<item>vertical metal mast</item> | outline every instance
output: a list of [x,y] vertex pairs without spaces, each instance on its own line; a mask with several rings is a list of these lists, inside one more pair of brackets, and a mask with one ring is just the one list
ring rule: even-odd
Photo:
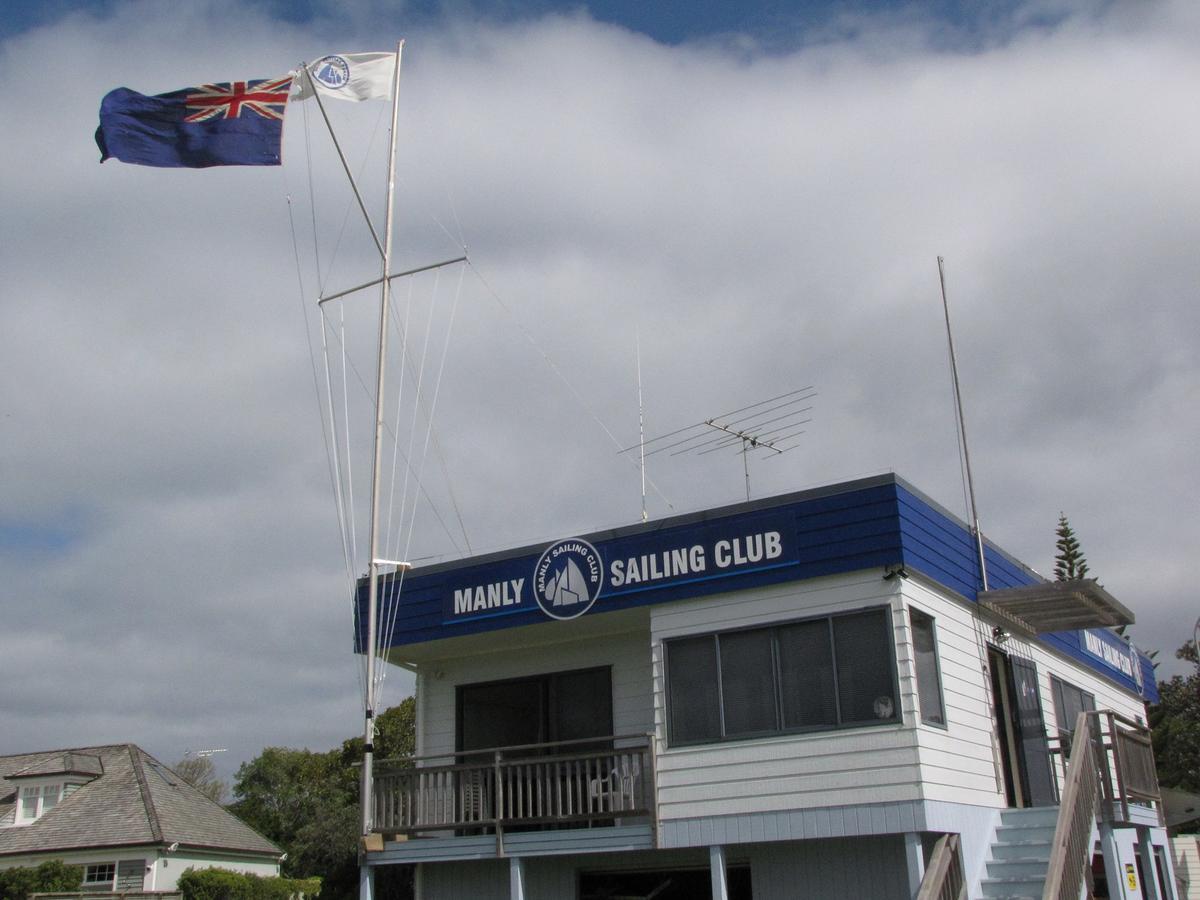
[[944,259],[938,255],[937,262],[946,324],[959,431],[962,447],[974,534],[976,543],[982,588],[984,592],[988,590],[988,583],[984,547],[977,509],[967,441],[955,351],[954,350],[944,273]]
[[398,123],[399,81],[403,39],[397,44],[393,91],[393,106],[389,145],[389,154],[380,306],[376,404],[370,516],[370,542],[367,627],[364,746],[361,804],[363,835],[370,834],[373,822],[373,742],[375,731],[375,675],[378,607],[379,531],[379,508],[382,442],[384,422],[385,369],[389,313],[390,261],[393,230],[393,199],[395,176],[395,139]]
[[640,456],[641,492],[641,513],[642,523],[648,521],[646,505],[645,443],[644,430],[644,410],[642,390],[642,378],[640,358],[640,332],[636,332],[635,337],[635,342],[637,365],[639,420],[639,438],[641,450]]

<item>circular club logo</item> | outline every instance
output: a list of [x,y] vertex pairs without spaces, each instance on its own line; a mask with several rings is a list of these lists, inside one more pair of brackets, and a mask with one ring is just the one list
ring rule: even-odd
[[587,542],[579,539],[565,539],[550,545],[541,556],[536,564],[533,583],[534,593],[540,607],[550,617],[562,620],[575,618],[585,613],[593,604],[599,595],[602,585],[602,562],[595,548]]
[[312,67],[313,77],[325,87],[336,90],[342,88],[348,83],[350,76],[350,67],[348,61],[340,56],[333,55],[324,57],[316,62]]

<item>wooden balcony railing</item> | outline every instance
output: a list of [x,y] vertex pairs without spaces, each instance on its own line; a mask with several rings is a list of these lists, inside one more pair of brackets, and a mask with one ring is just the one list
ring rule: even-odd
[[[1150,729],[1107,709],[1081,713],[1088,725],[1089,745],[1097,763],[1101,805],[1097,812],[1102,820],[1119,824],[1130,823],[1130,807],[1157,805],[1161,820],[1161,797],[1153,753]],[[1072,753],[1070,742],[1072,732],[1060,734],[1057,739],[1051,739],[1051,754],[1061,791],[1067,780],[1069,759]]]
[[649,735],[625,735],[552,743],[505,747],[415,758],[399,769],[382,760],[374,779],[374,831],[404,834],[452,830],[471,833],[494,828],[499,835],[506,828],[612,823],[654,818],[654,760]]
[[[1158,822],[1163,823],[1160,793],[1148,728],[1110,711],[1080,712],[1076,721],[1069,752],[1057,751],[1063,758],[1065,776],[1043,900],[1073,900],[1080,896],[1092,859],[1094,826],[1097,820],[1119,825],[1131,823],[1130,806],[1157,804]],[[1066,748],[1065,740],[1060,738],[1060,748]]]

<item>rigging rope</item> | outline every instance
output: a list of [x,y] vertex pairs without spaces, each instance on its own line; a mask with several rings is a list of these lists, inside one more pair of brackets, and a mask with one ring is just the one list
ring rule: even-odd
[[[518,330],[534,348],[548,366],[567,388],[575,399],[604,432],[612,443],[621,451],[622,445],[584,397],[574,386],[546,351],[538,343],[511,309],[503,300],[473,263],[469,259],[467,264],[488,293],[510,319]],[[674,506],[651,479],[647,475],[647,482],[668,508],[674,510]],[[637,460],[629,459],[634,467],[641,470]]]

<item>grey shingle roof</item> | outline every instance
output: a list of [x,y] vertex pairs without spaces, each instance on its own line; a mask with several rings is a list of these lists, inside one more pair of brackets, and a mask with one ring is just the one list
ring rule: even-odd
[[[0,827],[0,855],[129,845],[170,844],[278,856],[281,850],[135,745],[123,744],[0,757],[0,823],[12,822],[21,776],[51,775],[72,771],[92,778],[29,826]],[[79,770],[85,757],[97,759],[101,775]]]
[[99,757],[93,754],[82,753],[77,751],[67,751],[39,755],[45,757],[27,768],[8,776],[9,779],[60,774],[73,774],[95,776],[103,773],[103,768]]

